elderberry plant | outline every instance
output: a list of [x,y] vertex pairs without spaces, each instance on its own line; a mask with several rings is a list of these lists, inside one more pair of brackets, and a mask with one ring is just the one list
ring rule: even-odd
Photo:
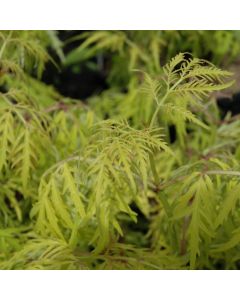
[[[93,97],[86,103],[61,96],[54,88],[43,83],[41,77],[44,65],[50,58],[46,47],[53,47],[61,61],[65,60],[60,43],[55,32],[16,31],[12,32],[2,31],[0,35],[0,162],[0,269],[185,269],[215,269],[221,261],[227,269],[237,269],[239,260],[240,222],[239,198],[240,192],[239,171],[240,147],[239,139],[240,119],[229,115],[222,121],[213,93],[233,85],[232,73],[220,69],[208,61],[196,58],[187,53],[179,53],[163,66],[159,64],[156,71],[134,70],[127,92],[108,90],[97,97]],[[143,215],[147,225],[147,232],[132,229],[139,221]],[[157,58],[150,55],[143,58],[143,63],[155,64]],[[173,126],[176,131],[176,138],[172,142],[169,130]],[[101,47],[101,43],[96,41],[96,47]]]

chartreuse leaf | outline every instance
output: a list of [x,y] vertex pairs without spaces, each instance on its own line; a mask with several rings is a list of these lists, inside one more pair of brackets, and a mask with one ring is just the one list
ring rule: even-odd
[[63,173],[62,175],[64,179],[63,193],[69,192],[70,198],[71,196],[71,201],[73,202],[78,213],[81,218],[84,218],[86,214],[85,212],[84,205],[82,201],[83,196],[79,190],[78,191],[77,184],[78,184],[75,180],[68,165],[66,164],[64,164],[63,169]]
[[215,249],[212,249],[211,253],[215,253],[227,251],[239,245],[240,241],[240,229],[238,228],[237,228],[231,232],[231,236],[227,242],[216,245]]
[[195,184],[195,193],[192,199],[192,211],[191,220],[189,226],[189,241],[190,263],[190,268],[194,269],[196,265],[196,260],[198,255],[200,255],[200,243],[205,239],[205,235],[211,238],[214,236],[213,231],[213,222],[212,224],[213,217],[212,212],[205,208],[208,207],[208,202],[214,201],[214,191],[213,184],[210,178],[206,174],[197,180]]
[[15,158],[13,162],[11,168],[16,169],[16,173],[21,175],[22,182],[23,186],[23,188],[26,192],[27,188],[27,185],[30,179],[31,174],[31,170],[34,169],[34,164],[36,164],[38,160],[37,156],[38,152],[38,150],[35,146],[34,142],[32,139],[32,134],[34,134],[30,132],[30,128],[26,127],[25,129],[20,132],[18,136],[14,145],[13,154]]
[[66,206],[62,200],[61,193],[58,186],[57,187],[57,183],[54,177],[52,177],[50,181],[51,187],[51,198],[53,203],[53,207],[55,208],[59,215],[59,216],[64,224],[65,223],[66,228],[73,228],[73,222],[69,213],[67,209],[66,210]]
[[14,142],[15,137],[14,130],[14,119],[12,114],[9,110],[5,112],[0,117],[0,150],[1,148],[0,155],[0,172],[3,168],[7,168],[8,163],[7,162],[8,157],[11,151],[11,148]]
[[215,226],[217,227],[223,224],[224,221],[226,221],[232,211],[233,213],[236,208],[237,203],[240,199],[240,184],[236,184],[235,186],[227,191],[224,201],[220,207],[219,209],[219,213],[215,222]]

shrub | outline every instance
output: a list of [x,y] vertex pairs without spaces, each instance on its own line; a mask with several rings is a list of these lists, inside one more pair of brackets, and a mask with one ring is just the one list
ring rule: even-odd
[[[126,93],[110,90],[88,100],[91,105],[61,96],[54,88],[43,83],[40,78],[44,65],[50,58],[46,49],[51,45],[63,60],[61,44],[54,32],[0,32],[1,88],[0,99],[0,179],[2,183],[0,193],[0,269],[212,269],[223,266],[229,269],[238,268],[240,236],[239,232],[240,214],[239,205],[240,177],[239,119],[228,115],[222,121],[214,98],[211,93],[227,88],[233,84],[231,73],[222,70],[206,60],[196,58],[186,53],[179,53],[163,66],[158,66],[159,72],[134,71],[133,80]],[[170,133],[173,129],[177,132],[175,137]]]

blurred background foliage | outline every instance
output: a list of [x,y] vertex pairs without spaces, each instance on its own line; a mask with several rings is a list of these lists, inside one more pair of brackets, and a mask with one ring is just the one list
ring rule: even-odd
[[[208,60],[219,67],[233,72],[237,83],[230,89],[216,94],[218,105],[224,117],[229,110],[233,115],[240,112],[239,102],[240,98],[239,90],[240,80],[239,63],[240,51],[240,31],[214,30],[208,31],[200,30],[196,31],[186,30],[159,30],[147,31],[143,30],[129,31],[57,31],[49,33],[52,39],[50,53],[56,62],[61,65],[61,73],[50,61],[47,65],[42,80],[55,87],[63,96],[79,99],[86,101],[97,112],[100,117],[116,117],[121,112],[127,119],[136,117],[136,112],[130,112],[133,108],[132,103],[142,96],[136,92],[136,88],[144,76],[138,70],[149,73],[156,78],[161,75],[163,65],[172,57],[181,52],[187,52],[196,57]],[[141,118],[147,118],[146,112],[139,111]],[[131,105],[122,105],[124,99]]]
[[[227,69],[239,57],[240,51],[240,31],[225,31],[221,30],[213,31],[168,30],[152,31],[108,31],[59,31],[57,34],[63,46],[63,52],[59,56],[60,51],[52,53],[56,60],[63,62],[63,68],[60,75],[52,65],[48,65],[47,70],[44,75],[44,79],[49,83],[54,84],[64,95],[83,99],[106,89],[114,89],[123,92],[131,86],[139,75],[134,72],[136,68],[154,75],[159,73],[161,70],[160,66],[165,64],[168,60],[180,52],[189,52],[195,57],[205,59],[210,61],[219,67]],[[73,79],[78,81],[78,85],[73,84]]]

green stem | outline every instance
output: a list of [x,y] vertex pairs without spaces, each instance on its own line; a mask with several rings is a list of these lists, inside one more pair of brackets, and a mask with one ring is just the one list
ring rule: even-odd
[[152,128],[155,122],[155,120],[161,107],[167,98],[169,94],[169,92],[165,92],[167,93],[165,95],[157,106],[157,107],[154,113],[150,123],[150,128]]
[[231,171],[217,170],[213,170],[211,171],[207,171],[206,174],[213,175],[223,175],[236,176],[240,176],[240,172],[238,171],[233,171],[229,170]]
[[2,58],[3,54],[3,53],[10,38],[12,34],[12,31],[10,31],[9,35],[7,37],[4,41],[2,46],[0,50],[0,60]]
[[182,76],[171,88],[167,89],[167,90],[164,96],[158,104],[156,109],[151,120],[150,124],[150,128],[152,128],[155,122],[157,116],[159,112],[161,106],[163,105],[167,98],[170,94],[176,87],[177,86],[181,83],[182,79],[183,81],[184,79]]
[[156,185],[158,185],[160,181],[159,178],[155,165],[155,162],[153,154],[152,153],[149,155],[150,163],[151,171],[152,171],[154,179]]

